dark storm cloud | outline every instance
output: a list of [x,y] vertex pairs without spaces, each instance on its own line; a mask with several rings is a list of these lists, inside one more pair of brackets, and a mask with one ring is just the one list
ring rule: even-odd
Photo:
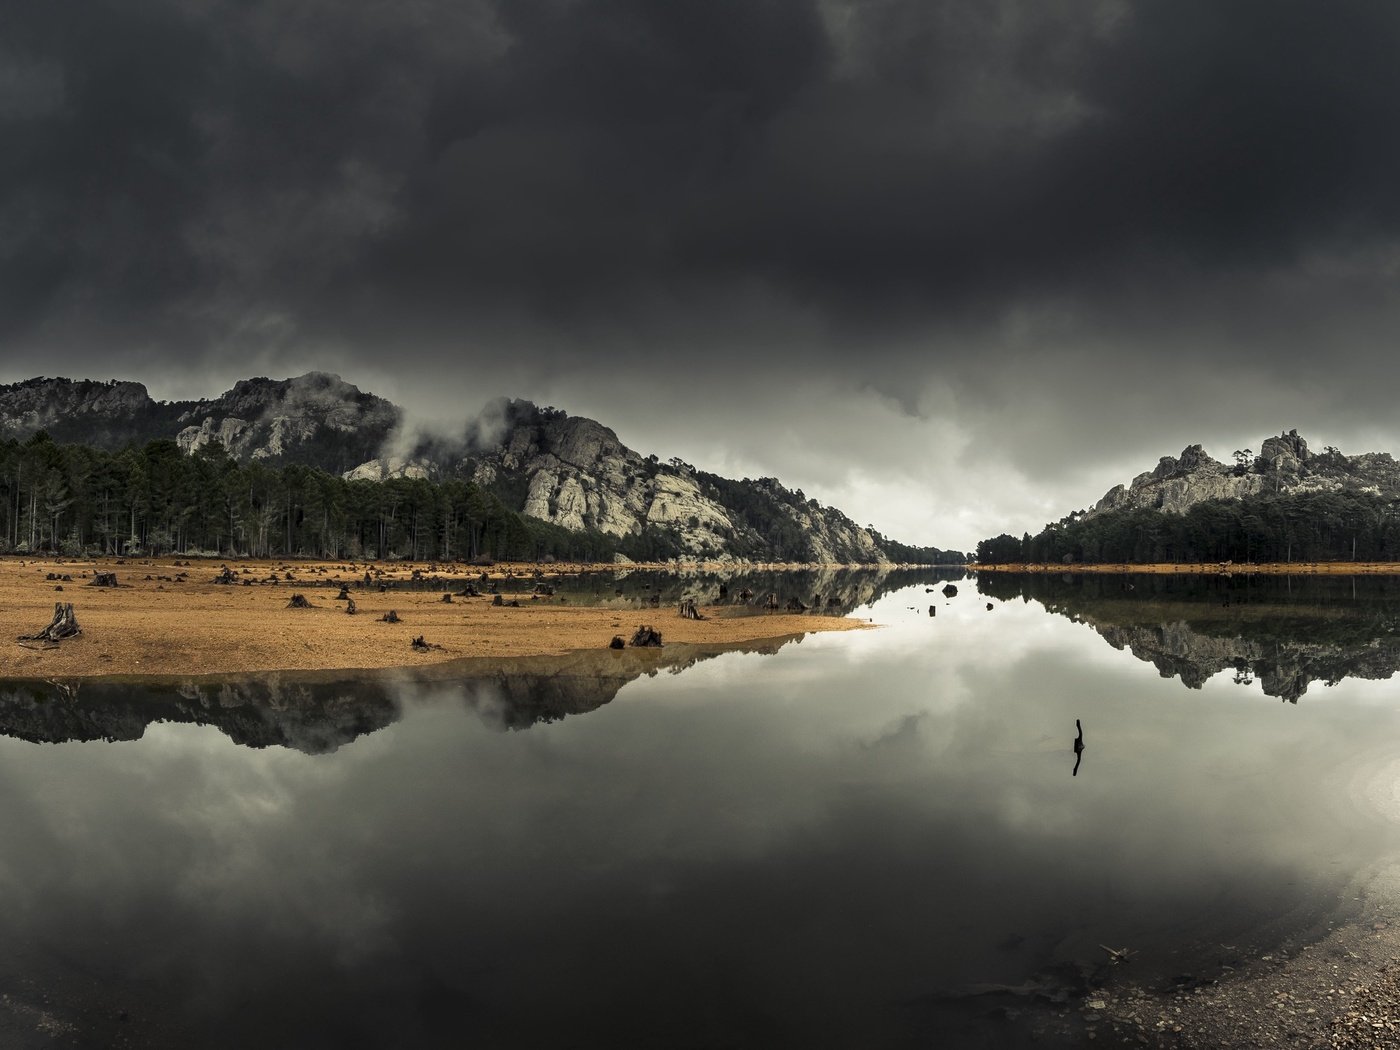
[[[221,376],[331,366],[367,386],[383,371],[401,377],[399,391],[459,403],[439,365],[450,361],[482,394],[546,392],[624,425],[627,398],[667,398],[664,375],[702,363],[693,388],[717,395],[735,365],[756,381],[800,373],[815,390],[787,421],[840,391],[868,389],[888,410],[889,444],[904,441],[895,423],[941,413],[962,436],[967,470],[996,462],[1042,478],[1070,478],[1065,462],[1102,439],[1087,420],[1125,431],[1116,452],[1156,458],[1231,422],[1247,432],[1301,424],[1343,403],[1327,376],[1364,374],[1372,381],[1344,403],[1375,430],[1391,422],[1378,380],[1400,378],[1383,357],[1397,327],[1400,148],[1400,9],[1381,3],[1282,5],[1254,0],[869,0],[436,0],[141,3],[11,5],[0,13],[0,325],[7,361],[50,355],[71,372],[140,374],[158,364]],[[755,400],[738,394],[730,420],[737,444],[760,441]],[[834,448],[874,420],[830,424],[832,486],[852,467]],[[630,383],[609,403],[599,369]],[[1244,392],[1191,379],[1253,379]]]

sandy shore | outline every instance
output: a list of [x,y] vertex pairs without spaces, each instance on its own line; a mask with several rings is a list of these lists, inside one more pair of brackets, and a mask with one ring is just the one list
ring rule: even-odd
[[1209,563],[1091,563],[1080,564],[1046,563],[1024,564],[994,564],[973,566],[976,571],[989,572],[1060,574],[1064,573],[1137,574],[1235,575],[1248,574],[1275,575],[1387,575],[1400,576],[1400,562],[1302,562],[1280,563]]
[[[846,618],[796,614],[733,615],[732,607],[702,608],[703,621],[681,619],[673,605],[652,608],[632,600],[590,606],[591,597],[533,597],[535,566],[493,566],[487,570],[397,563],[375,566],[298,562],[184,560],[180,559],[79,561],[0,558],[0,631],[11,640],[0,644],[0,678],[119,676],[168,676],[415,667],[470,657],[516,657],[605,648],[616,634],[629,639],[640,624],[659,629],[666,643],[737,645],[819,631],[850,630],[868,625]],[[15,641],[18,635],[39,632],[52,618],[55,602],[72,602],[82,634],[41,650]],[[498,608],[490,596],[442,598],[477,581],[486,570],[506,604]],[[430,590],[407,590],[416,571],[443,584]],[[573,565],[548,566],[543,582],[586,568]],[[346,584],[358,607],[356,615],[347,615],[337,584]],[[96,572],[115,572],[120,587],[91,586]],[[226,564],[237,579],[232,585],[212,582]],[[287,608],[292,594],[302,593],[314,608]],[[417,635],[435,647],[425,652],[410,647]],[[391,608],[403,621],[395,625],[380,620]]]

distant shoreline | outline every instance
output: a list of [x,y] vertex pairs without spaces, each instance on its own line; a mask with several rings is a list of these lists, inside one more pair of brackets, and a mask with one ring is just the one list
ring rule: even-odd
[[1209,563],[1041,563],[1021,564],[1013,563],[968,566],[970,571],[985,572],[1048,574],[1144,574],[1167,575],[1400,575],[1400,561],[1392,562],[1371,562]]
[[[534,594],[536,584],[586,572],[673,571],[675,564],[453,564],[184,558],[71,559],[0,557],[0,647],[0,680],[105,677],[155,678],[415,668],[474,657],[512,658],[608,648],[614,635],[629,640],[641,624],[660,630],[664,643],[735,647],[817,632],[861,629],[868,623],[843,617],[779,611],[745,615],[732,606],[700,607],[704,620],[682,619],[674,604],[639,604],[640,590],[623,598]],[[46,627],[57,603],[70,603],[82,633],[50,648],[16,639]],[[728,569],[736,572],[852,568],[848,566],[687,564],[682,569]],[[93,586],[98,572],[117,574],[117,588]],[[338,597],[342,586],[358,608],[352,616]],[[312,608],[288,608],[292,594],[303,594]],[[494,584],[503,605],[491,594],[462,594],[471,587],[484,592]],[[811,602],[812,595],[783,594],[778,599]],[[226,565],[235,582],[213,582]],[[431,648],[418,651],[409,643],[421,635]],[[392,609],[402,622],[387,623],[380,619]]]

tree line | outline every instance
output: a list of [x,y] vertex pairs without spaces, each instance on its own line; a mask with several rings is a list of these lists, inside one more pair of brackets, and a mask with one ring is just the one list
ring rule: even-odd
[[619,539],[596,532],[574,532],[513,512],[493,493],[469,481],[398,478],[382,481],[350,480],[310,466],[237,462],[215,441],[188,455],[171,439],[111,452],[79,444],[57,444],[42,432],[24,442],[0,441],[0,552],[128,555],[199,554],[258,557],[275,557],[541,560],[546,557],[594,561],[609,560],[619,552],[635,558],[672,556],[679,548],[679,538],[658,532]]
[[1127,508],[1087,517],[1075,514],[1046,526],[1040,533],[1017,538],[1005,533],[979,542],[976,559],[983,564],[1054,563],[1116,563],[1382,561],[1400,561],[1400,501],[1360,490],[1274,494],[1200,502],[1180,515],[1153,509]]

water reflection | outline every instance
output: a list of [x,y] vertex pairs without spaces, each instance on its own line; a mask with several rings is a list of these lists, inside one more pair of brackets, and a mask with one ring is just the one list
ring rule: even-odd
[[[354,681],[336,673],[276,674],[235,678],[150,681],[113,679],[13,680],[0,682],[0,734],[38,743],[138,740],[157,721],[215,727],[237,743],[251,747],[285,746],[309,754],[327,754],[366,734],[385,728],[401,716],[397,695],[412,680],[403,672],[357,672]],[[418,681],[450,680],[470,686],[490,686],[490,719],[502,728],[518,729],[592,711],[610,702],[624,684],[647,674],[676,673],[725,652],[773,653],[790,639],[734,646],[670,645],[660,650],[581,651],[559,656],[499,659],[467,659],[430,668],[415,676]],[[962,571],[887,568],[685,573],[628,570],[572,575],[554,581],[555,596],[586,596],[590,604],[674,604],[682,595],[696,597],[704,604],[724,604],[720,591],[751,595],[811,596],[813,609],[829,614],[845,613],[919,581],[963,577]],[[405,582],[404,587],[438,588],[442,582],[430,578]],[[765,612],[760,604],[741,611]],[[324,585],[341,587],[339,578]]]
[[1232,577],[1009,574],[985,573],[978,578],[979,592],[1005,600],[1036,601],[1049,611],[1091,627],[1110,645],[1154,665],[1160,674],[1197,690],[1221,672],[1230,672],[1236,685],[1259,685],[1263,693],[1295,704],[1316,681],[1330,686],[1348,678],[1386,680],[1400,671],[1400,577]]
[[[0,1029],[38,1033],[21,1008],[47,1011],[79,1046],[496,1047],[1018,1047],[1029,1005],[1067,1006],[1122,971],[1157,989],[1208,978],[1332,916],[1343,892],[1398,844],[1393,793],[1400,713],[1340,685],[1331,703],[1276,710],[1186,691],[1109,652],[1095,634],[1034,602],[996,601],[965,587],[930,619],[922,586],[886,595],[869,610],[883,630],[816,635],[767,655],[726,653],[621,684],[584,717],[542,718],[574,702],[571,685],[553,700],[541,681],[387,681],[391,723],[330,750],[239,746],[221,724],[153,723],[139,740],[40,747],[0,736],[0,941]],[[1076,718],[1096,753],[1084,780],[1062,781]]]

